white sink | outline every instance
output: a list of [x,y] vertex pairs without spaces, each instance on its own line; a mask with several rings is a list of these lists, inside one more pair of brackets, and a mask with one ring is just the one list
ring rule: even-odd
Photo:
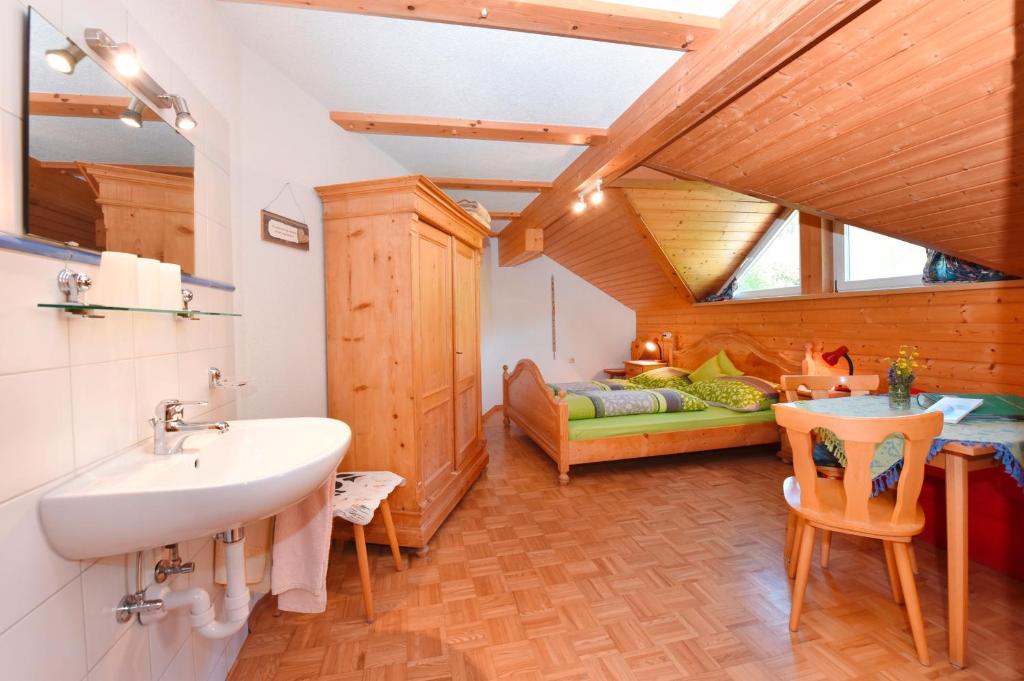
[[276,514],[311,493],[335,470],[350,445],[351,430],[344,422],[325,418],[284,418],[231,421],[227,433],[203,432],[188,439],[181,454],[155,455],[149,442],[90,469],[44,496],[39,504],[43,525],[52,546],[68,559],[84,559],[132,552],[208,535]]

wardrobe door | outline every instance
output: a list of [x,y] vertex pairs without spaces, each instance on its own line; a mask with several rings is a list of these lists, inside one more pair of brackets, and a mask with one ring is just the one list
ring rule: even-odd
[[416,333],[412,340],[416,357],[414,390],[419,408],[418,440],[420,455],[422,498],[428,498],[445,485],[454,469],[453,362],[452,255],[452,237],[421,222],[416,222],[413,234],[413,302]]
[[454,328],[455,350],[454,372],[455,414],[455,436],[456,468],[461,467],[467,458],[478,446],[481,435],[481,418],[479,334],[479,252],[463,243],[456,240],[454,250]]

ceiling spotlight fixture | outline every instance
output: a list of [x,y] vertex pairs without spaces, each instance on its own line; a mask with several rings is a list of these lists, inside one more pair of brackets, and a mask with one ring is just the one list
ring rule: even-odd
[[75,44],[68,40],[64,48],[47,50],[45,53],[45,58],[48,65],[55,70],[61,73],[69,75],[73,73],[78,62],[85,57],[85,53]]
[[141,66],[135,47],[128,43],[118,43],[101,29],[93,28],[88,28],[85,32],[86,43],[111,65],[120,74],[129,78],[135,78],[141,71]]
[[602,188],[603,180],[599,178],[596,181],[595,186],[595,190],[591,193],[590,197],[590,201],[593,205],[597,205],[603,202],[604,196]]
[[584,193],[582,192],[578,195],[578,199],[573,205],[573,212],[576,214],[580,214],[584,212],[587,206]]
[[120,121],[129,127],[136,128],[141,128],[143,124],[142,114],[145,109],[144,103],[137,97],[132,97],[128,107],[122,111],[119,117]]
[[192,130],[197,126],[197,122],[191,114],[189,110],[185,99],[179,95],[168,94],[163,97],[164,101],[169,101],[175,112],[175,125],[179,130],[186,131]]

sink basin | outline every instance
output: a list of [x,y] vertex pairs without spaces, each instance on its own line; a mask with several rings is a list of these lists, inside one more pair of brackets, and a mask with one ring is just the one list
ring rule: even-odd
[[188,439],[181,454],[153,455],[151,441],[90,469],[44,496],[40,503],[42,524],[53,547],[68,559],[85,559],[132,552],[208,535],[276,514],[311,493],[335,470],[350,445],[351,431],[344,422],[325,418],[284,418],[231,421],[227,433],[203,432]]

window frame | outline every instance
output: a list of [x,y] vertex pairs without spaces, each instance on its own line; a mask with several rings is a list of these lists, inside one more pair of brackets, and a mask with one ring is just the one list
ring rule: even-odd
[[[719,293],[725,290],[731,281],[738,281],[757,260],[761,254],[771,246],[777,236],[790,220],[795,220],[799,230],[799,210],[789,208],[777,217],[772,224],[722,288]],[[733,300],[746,300],[762,298],[770,298],[799,296],[802,292],[802,288],[799,284],[795,286],[780,287],[750,291],[736,291],[733,295]],[[798,278],[802,277],[798,261]]]
[[[890,290],[926,286],[922,275],[906,275],[858,280],[848,280],[846,276],[848,269],[849,250],[847,246],[847,227],[853,227],[866,231],[872,231],[846,223],[837,222],[833,238],[833,265],[834,281],[833,288],[836,293],[855,291]],[[895,237],[888,237],[893,239],[900,240]]]

